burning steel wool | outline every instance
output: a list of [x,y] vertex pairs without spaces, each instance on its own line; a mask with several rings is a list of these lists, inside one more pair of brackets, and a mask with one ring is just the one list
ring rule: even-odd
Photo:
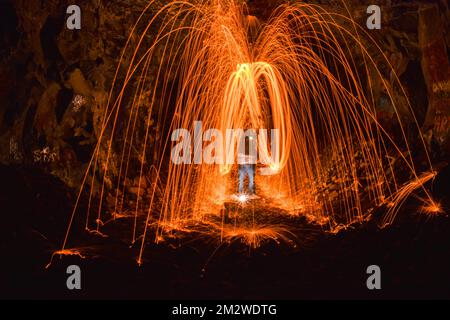
[[[429,164],[426,170],[416,170],[399,110],[406,108],[415,118],[406,96],[402,105],[394,98],[392,86],[387,83],[372,56],[384,54],[367,32],[353,21],[352,16],[329,12],[319,6],[304,3],[280,5],[265,23],[248,14],[247,7],[236,0],[171,1],[153,14],[149,21],[145,18],[155,8],[151,0],[138,19],[123,50],[116,74],[125,73],[125,80],[113,82],[102,124],[100,137],[86,172],[61,251],[68,247],[75,216],[85,214],[85,229],[99,232],[105,223],[124,218],[131,220],[132,235],[129,242],[140,245],[139,264],[148,241],[162,241],[167,234],[197,232],[226,241],[238,238],[254,248],[264,239],[288,239],[292,227],[262,222],[255,215],[269,207],[286,216],[302,216],[332,232],[353,223],[367,221],[373,208],[384,205],[388,208],[381,222],[382,226],[391,224],[404,201],[417,189],[425,194],[423,210],[432,214],[441,210],[423,186],[435,176],[422,138],[420,147]],[[256,175],[257,198],[239,194],[237,202],[232,197],[236,192],[236,166],[225,150],[227,140],[206,131],[213,128],[224,134],[229,129],[278,130],[277,147],[270,146],[274,136],[260,140],[259,158],[271,172]],[[393,106],[401,134],[399,139],[393,138],[376,117],[374,91],[375,77],[384,88]],[[180,128],[195,136],[198,121],[205,131],[198,139],[187,139],[182,151],[189,159],[197,157],[192,163],[174,164],[168,156],[173,147],[172,132]],[[79,210],[83,189],[90,193],[87,211]],[[202,161],[205,154],[214,158],[213,163]],[[334,185],[334,190],[324,189],[331,179]],[[237,149],[237,143],[230,143],[227,151]],[[399,159],[394,166],[386,155]],[[136,181],[135,190],[130,188],[129,181]],[[400,88],[400,83],[391,66],[393,76]],[[397,175],[398,167],[402,168],[403,175]]]

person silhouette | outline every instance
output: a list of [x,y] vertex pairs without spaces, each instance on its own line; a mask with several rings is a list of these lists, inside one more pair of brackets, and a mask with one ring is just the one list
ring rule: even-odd
[[238,193],[243,195],[244,191],[244,186],[245,178],[248,177],[248,184],[247,193],[251,195],[255,194],[255,170],[257,160],[256,149],[256,134],[247,134],[240,138],[238,149],[238,177],[239,181],[238,186]]

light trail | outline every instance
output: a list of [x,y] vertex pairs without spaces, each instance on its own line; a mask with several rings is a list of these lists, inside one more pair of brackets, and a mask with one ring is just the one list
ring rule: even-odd
[[[387,66],[392,67],[380,48],[367,32],[348,16],[327,11],[320,6],[303,3],[280,6],[265,24],[247,13],[246,6],[235,0],[187,1],[172,1],[152,14],[156,2],[151,0],[139,17],[122,52],[102,121],[99,139],[81,187],[62,247],[63,253],[67,246],[74,218],[78,211],[82,191],[87,188],[90,192],[85,228],[100,231],[102,221],[109,221],[124,212],[134,220],[132,242],[141,241],[138,263],[141,263],[146,241],[163,239],[164,233],[189,226],[189,222],[209,224],[210,215],[221,216],[224,204],[235,189],[234,165],[174,165],[167,157],[171,148],[170,133],[180,127],[194,133],[194,121],[201,121],[206,128],[217,128],[224,131],[229,128],[279,129],[280,134],[280,162],[268,164],[274,174],[257,177],[258,194],[261,198],[291,215],[302,215],[332,231],[355,222],[363,222],[372,208],[386,204],[390,207],[383,220],[384,225],[392,224],[401,205],[411,193],[421,189],[426,195],[426,211],[430,213],[439,209],[424,186],[434,175],[423,140],[421,146],[428,159],[428,173],[418,174],[410,152],[410,143],[407,139],[393,90],[382,77],[382,72],[373,57],[375,53],[383,57]],[[401,139],[394,139],[378,121],[372,84],[374,73],[386,89],[401,131]],[[238,226],[239,233],[250,246],[255,247],[263,237],[273,238],[281,232],[266,227],[255,230],[248,226]],[[393,155],[409,174],[407,179],[397,176],[396,170],[386,160],[385,154]],[[228,226],[222,224],[220,234],[226,238],[234,237]],[[260,148],[262,158],[270,159],[270,148]],[[137,192],[129,192],[129,181],[137,181]],[[217,228],[204,229],[204,233],[218,233]],[[369,44],[378,51],[370,54],[367,48]],[[409,104],[401,107],[415,115]],[[113,205],[106,201],[108,194],[114,198]],[[329,192],[330,178],[335,188]],[[364,66],[357,65],[356,61],[365,61]],[[123,73],[124,81],[118,80]]]

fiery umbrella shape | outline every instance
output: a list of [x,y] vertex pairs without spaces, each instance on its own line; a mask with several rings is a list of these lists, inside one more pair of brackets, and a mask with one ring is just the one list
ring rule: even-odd
[[[217,128],[224,131],[229,128],[279,129],[279,161],[268,163],[273,175],[257,177],[258,195],[287,214],[302,214],[332,230],[338,226],[364,220],[371,208],[384,204],[390,207],[382,223],[391,224],[400,206],[410,194],[435,176],[429,164],[428,173],[419,176],[412,158],[399,110],[406,110],[415,118],[410,105],[399,105],[368,49],[368,44],[389,63],[367,32],[353,21],[351,16],[329,12],[319,6],[303,3],[279,6],[265,24],[248,14],[246,6],[235,0],[171,1],[156,11],[150,20],[144,18],[156,7],[152,0],[139,17],[123,50],[103,119],[102,132],[80,189],[88,188],[90,195],[85,228],[100,230],[104,219],[128,211],[134,220],[132,242],[141,241],[140,262],[146,241],[178,228],[188,228],[191,222],[208,224],[210,217],[223,215],[221,209],[234,189],[233,165],[225,163],[212,165],[199,159],[192,159],[192,164],[173,164],[168,157],[172,148],[171,131],[182,128],[195,133],[195,121],[201,121],[204,129]],[[401,131],[400,139],[394,139],[377,120],[375,108],[377,104],[372,88],[374,78],[378,78],[390,98]],[[197,149],[212,153],[214,157],[225,157],[206,146],[226,143],[206,134],[206,141],[189,146],[191,152]],[[385,155],[394,153],[408,173],[407,178],[400,178]],[[327,196],[322,189],[330,178],[330,167],[336,184],[334,197]],[[137,176],[137,191],[131,196],[127,188],[127,181]],[[81,191],[62,248],[66,247],[81,195]],[[272,159],[270,147],[259,149],[261,158]],[[106,197],[112,193],[113,209],[106,205]],[[117,81],[120,72],[125,72],[125,81]],[[232,232],[221,230],[222,234],[236,234]],[[223,223],[219,228],[230,228]]]

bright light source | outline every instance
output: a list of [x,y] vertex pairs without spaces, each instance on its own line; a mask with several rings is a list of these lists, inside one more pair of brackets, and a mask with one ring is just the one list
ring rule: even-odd
[[245,203],[246,202],[248,198],[247,195],[243,194],[241,194],[238,196],[238,200],[242,203]]
[[279,164],[275,164],[273,163],[269,165],[270,169],[274,172],[277,173],[280,169],[280,168]]

